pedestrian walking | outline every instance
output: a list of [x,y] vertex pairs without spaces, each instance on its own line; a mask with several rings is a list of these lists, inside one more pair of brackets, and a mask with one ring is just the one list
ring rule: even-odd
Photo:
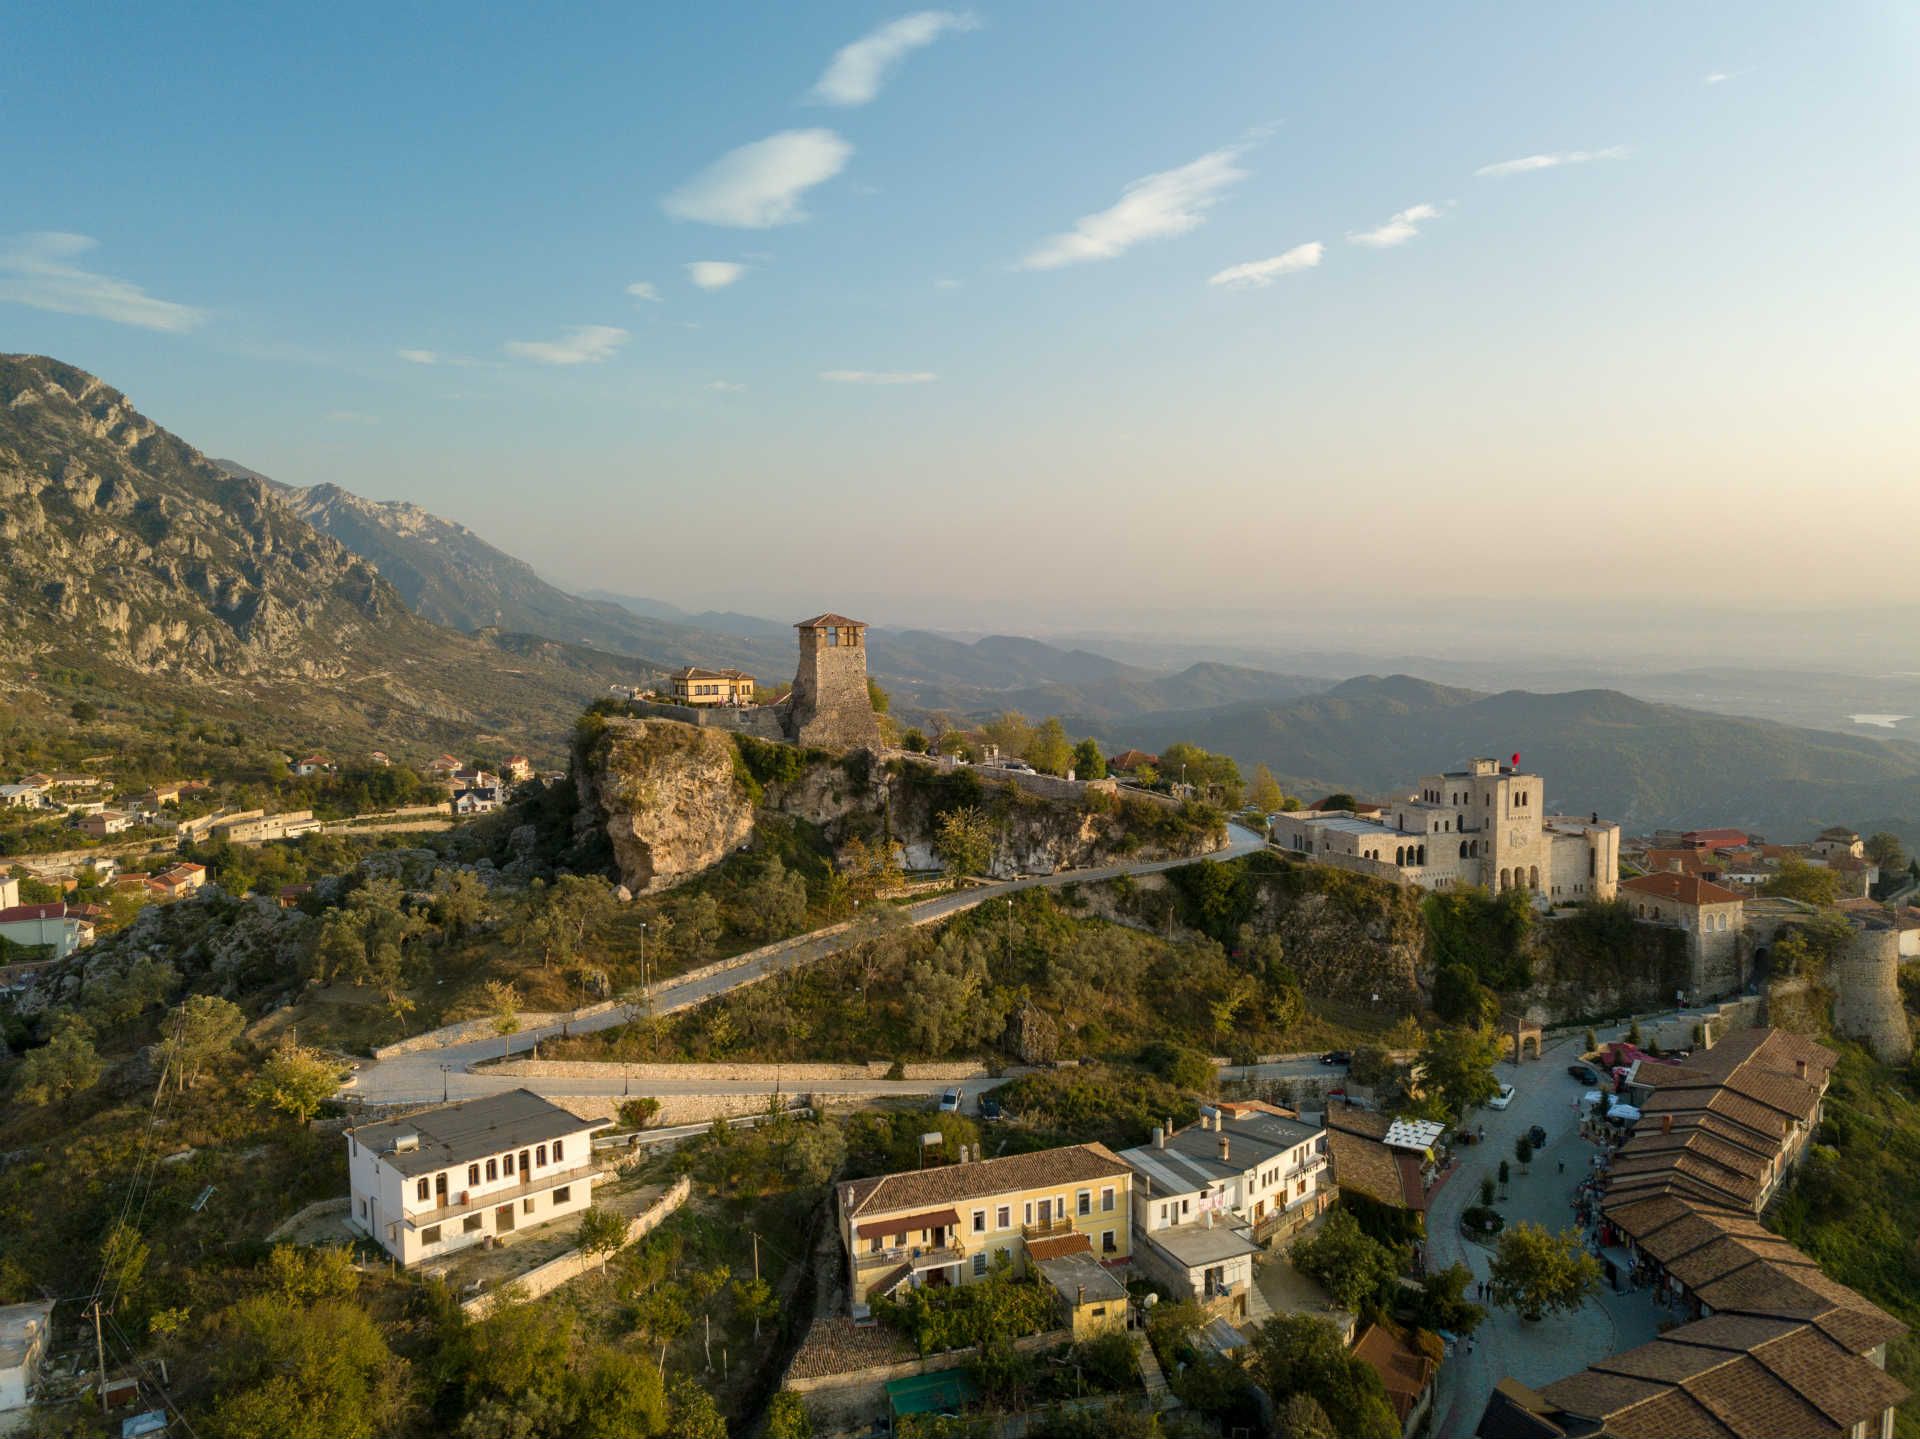
[[1558,1172],[1564,1174],[1565,1170],[1564,1161],[1563,1159],[1558,1162]]

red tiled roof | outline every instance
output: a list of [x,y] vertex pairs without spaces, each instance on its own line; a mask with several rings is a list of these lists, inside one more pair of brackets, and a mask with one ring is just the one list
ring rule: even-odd
[[0,922],[10,922],[70,918],[91,921],[106,912],[99,907],[91,905],[70,905],[63,902],[46,903],[21,905],[0,910]]
[[1749,841],[1746,833],[1734,828],[1709,828],[1684,832],[1680,839],[1691,845],[1716,849],[1733,846],[1743,846]]
[[1691,906],[1736,902],[1745,898],[1740,893],[1689,874],[1655,873],[1626,879],[1619,882],[1619,890]]
[[845,628],[849,627],[866,628],[866,622],[855,620],[832,612],[829,612],[795,623],[794,628]]
[[1025,1243],[1029,1258],[1037,1263],[1061,1258],[1074,1253],[1091,1253],[1091,1242],[1089,1236],[1082,1232],[1032,1240]]

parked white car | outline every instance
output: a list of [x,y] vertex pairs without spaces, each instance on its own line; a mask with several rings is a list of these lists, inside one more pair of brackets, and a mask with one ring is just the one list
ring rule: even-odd
[[1511,1104],[1516,1092],[1514,1086],[1502,1083],[1497,1094],[1487,1101],[1487,1107],[1496,1110],[1505,1110]]

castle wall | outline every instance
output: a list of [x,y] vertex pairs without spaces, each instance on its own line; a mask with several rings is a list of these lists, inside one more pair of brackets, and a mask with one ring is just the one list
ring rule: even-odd
[[1833,961],[1829,978],[1835,991],[1834,1028],[1839,1033],[1862,1042],[1883,1063],[1905,1062],[1913,1052],[1913,1040],[1898,988],[1899,936],[1892,928],[1876,927],[1857,930],[1842,955]]
[[783,725],[781,706],[773,705],[744,708],[712,706],[684,706],[636,698],[630,701],[631,712],[639,716],[671,720],[704,728],[723,729],[772,741],[781,741],[787,738]]

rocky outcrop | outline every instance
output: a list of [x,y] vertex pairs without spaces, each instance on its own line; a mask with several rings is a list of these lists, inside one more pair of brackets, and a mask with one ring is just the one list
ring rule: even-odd
[[[802,820],[835,850],[856,836],[870,844],[889,845],[907,869],[937,868],[932,842],[939,815],[960,804],[980,809],[996,829],[992,874],[999,878],[1097,866],[1128,858],[1147,860],[1203,854],[1223,841],[1225,830],[1192,821],[1175,812],[1092,792],[1075,798],[1046,799],[969,773],[941,778],[913,765],[885,765],[864,749],[839,754],[738,738],[725,731],[656,718],[595,720],[575,759],[581,833],[602,829],[612,845],[618,879],[637,894],[667,888],[718,862],[752,837],[757,813]],[[754,746],[770,777],[756,781],[740,747]]]
[[587,746],[576,769],[580,823],[604,827],[621,880],[635,895],[667,888],[715,864],[753,835],[754,809],[749,790],[737,775],[737,752],[729,734],[666,720],[611,718]]

